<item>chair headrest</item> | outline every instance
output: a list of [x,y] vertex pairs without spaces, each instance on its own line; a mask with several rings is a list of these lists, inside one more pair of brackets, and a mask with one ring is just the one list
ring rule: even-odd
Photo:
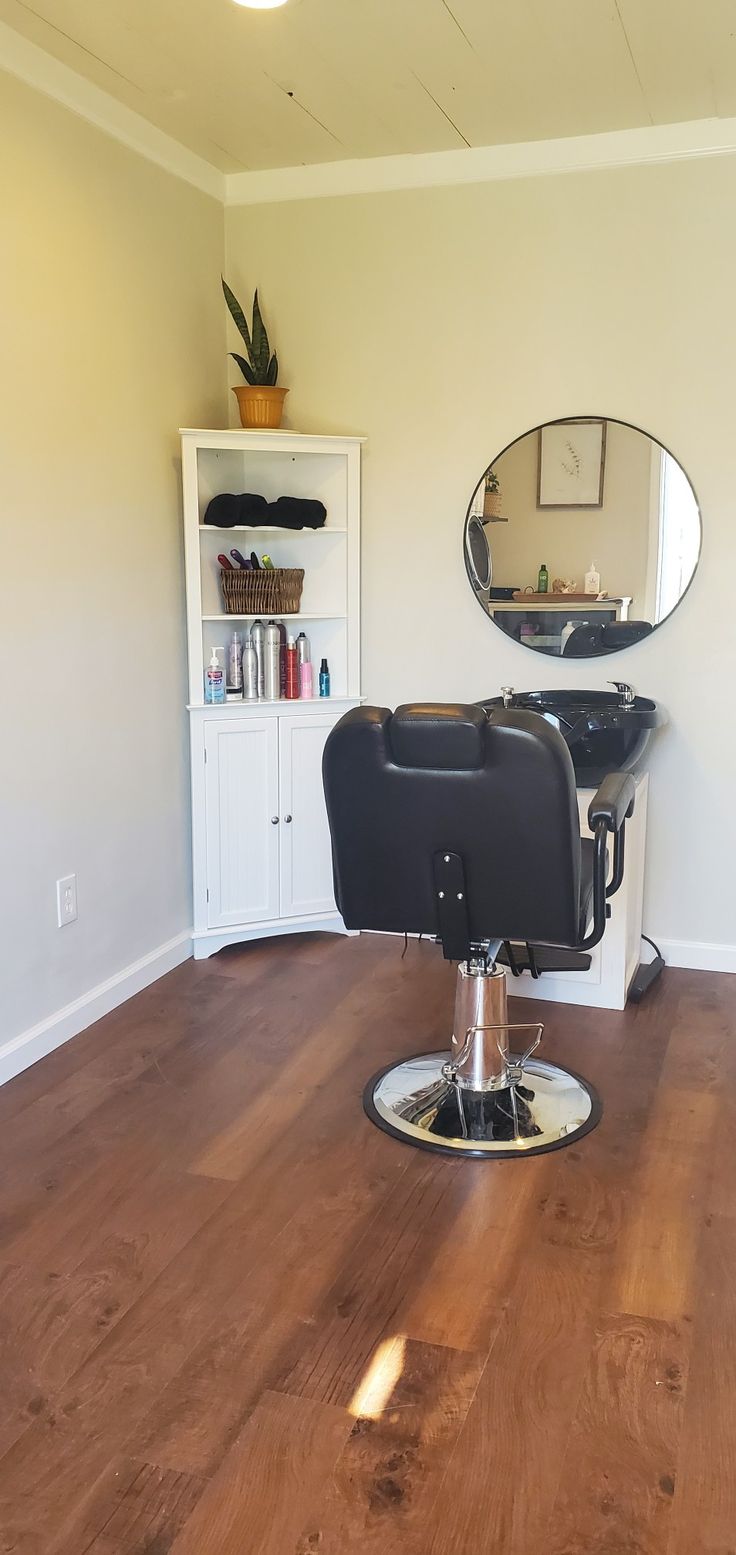
[[403,767],[442,770],[462,770],[480,768],[484,761],[484,735],[487,723],[487,715],[484,709],[475,705],[453,704],[405,704],[396,709],[387,726],[391,755],[395,764]]

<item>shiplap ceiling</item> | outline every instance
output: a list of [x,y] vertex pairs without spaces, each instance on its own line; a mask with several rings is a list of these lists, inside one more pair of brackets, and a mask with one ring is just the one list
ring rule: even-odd
[[226,0],[32,0],[0,0],[0,19],[225,173],[361,158],[499,144],[736,115],[736,0],[383,0],[292,0],[279,11],[249,11]]

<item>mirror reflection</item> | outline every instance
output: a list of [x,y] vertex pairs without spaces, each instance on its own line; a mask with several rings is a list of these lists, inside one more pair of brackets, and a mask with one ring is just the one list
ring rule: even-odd
[[662,445],[642,431],[623,422],[587,417],[549,423],[520,437],[492,460],[473,492],[466,517],[464,543],[466,570],[477,599],[496,626],[524,645],[553,656],[589,657],[612,652],[642,639],[670,615],[685,593],[697,566],[701,540],[701,518],[694,491],[682,467]]

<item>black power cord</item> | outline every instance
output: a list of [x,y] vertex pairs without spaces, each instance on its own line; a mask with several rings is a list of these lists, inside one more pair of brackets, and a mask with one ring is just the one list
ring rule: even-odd
[[639,1003],[648,990],[664,969],[665,965],[664,959],[658,946],[649,936],[642,934],[641,938],[652,948],[655,954],[652,960],[648,963],[640,962],[629,989],[628,994],[628,1001],[635,1003]]

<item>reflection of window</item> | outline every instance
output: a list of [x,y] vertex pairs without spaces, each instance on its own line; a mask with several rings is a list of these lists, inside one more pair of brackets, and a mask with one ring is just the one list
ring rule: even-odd
[[684,472],[671,455],[663,450],[661,462],[657,590],[655,620],[660,622],[674,609],[688,585],[697,563],[700,537],[699,515],[690,484]]

